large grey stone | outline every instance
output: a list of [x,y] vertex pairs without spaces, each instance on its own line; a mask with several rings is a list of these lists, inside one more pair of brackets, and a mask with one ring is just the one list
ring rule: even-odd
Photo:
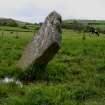
[[61,45],[61,21],[62,23],[61,17],[57,12],[53,11],[54,12],[51,12],[45,20],[45,21],[41,27],[38,33],[34,36],[32,40],[27,46],[24,51],[22,56],[19,61],[17,65],[18,68],[25,69],[29,68],[29,67],[34,65],[35,64],[39,64],[39,65],[43,64],[47,64],[53,57],[57,52],[59,49]]

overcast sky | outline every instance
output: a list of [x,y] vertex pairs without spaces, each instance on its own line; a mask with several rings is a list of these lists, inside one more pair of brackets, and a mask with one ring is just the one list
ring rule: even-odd
[[64,20],[65,19],[92,19],[105,20],[105,12],[104,14],[105,8],[105,0],[0,0],[0,17],[3,17],[12,18],[24,21],[33,22],[42,22],[47,15],[52,11],[54,10],[61,14]]

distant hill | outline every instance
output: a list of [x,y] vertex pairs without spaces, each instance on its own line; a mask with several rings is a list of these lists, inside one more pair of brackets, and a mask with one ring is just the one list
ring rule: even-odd
[[2,25],[6,25],[7,23],[7,25],[12,23],[15,22],[19,25],[17,26],[24,26],[25,24],[34,25],[32,23],[24,22],[16,20],[9,18],[0,18],[0,24]]
[[[80,19],[82,20],[78,19],[69,19],[67,20],[63,20],[63,23],[73,23],[75,21],[82,23],[88,24],[88,23],[101,24],[105,24],[105,20],[84,20]],[[20,26],[24,26],[25,24],[29,25],[33,25],[33,23],[25,22],[13,19],[9,18],[4,18],[0,17],[0,24],[8,23],[15,22]]]
[[38,24],[28,23],[30,22],[25,22],[13,19],[9,18],[0,18],[0,30],[9,31],[28,31],[26,32],[31,31],[38,30],[40,26]]
[[105,24],[105,20],[84,20],[80,19],[82,20],[78,19],[70,19],[62,21],[65,23],[74,23],[72,22],[76,21],[80,23],[89,24],[89,23],[98,24]]
[[[79,29],[80,31],[80,27],[82,29],[88,25],[92,26],[98,29],[100,32],[105,33],[105,20],[84,20],[80,19],[82,20],[78,19],[70,19],[66,20],[63,20],[62,28],[73,29]],[[27,31],[31,30],[29,31],[38,30],[40,27],[40,22],[39,24],[35,24],[27,22],[25,22],[9,18],[0,18],[0,27],[1,25],[0,29],[4,30],[5,28],[2,27],[4,26],[9,26],[10,28],[13,27],[19,27],[17,28],[21,29],[19,28],[24,29]],[[7,27],[6,28],[7,31]]]
[[88,26],[96,28],[99,32],[105,34],[105,20],[84,20],[76,19],[78,20],[74,19],[71,20],[72,19],[70,19],[68,20],[63,20],[62,27],[66,29],[72,29],[78,31],[83,31],[81,30],[87,29]]
[[14,20],[13,19],[9,19],[8,17],[8,19],[4,18],[0,18],[0,24],[3,25],[8,24],[14,22]]

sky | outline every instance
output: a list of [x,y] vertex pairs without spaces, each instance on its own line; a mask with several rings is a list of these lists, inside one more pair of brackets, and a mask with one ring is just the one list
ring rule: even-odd
[[23,21],[30,22],[34,23],[43,22],[46,16],[51,12],[55,10],[56,11],[62,16],[63,20],[66,19],[83,19],[100,20],[105,20],[105,12],[104,14],[105,8],[105,0],[0,0],[0,17],[11,18]]

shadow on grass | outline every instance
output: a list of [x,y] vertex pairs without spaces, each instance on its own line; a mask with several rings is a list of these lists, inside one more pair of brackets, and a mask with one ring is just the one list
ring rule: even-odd
[[28,69],[19,73],[17,77],[18,78],[22,81],[26,82],[30,82],[43,81],[47,81],[48,75],[47,71],[46,70],[46,66],[48,65],[44,64],[35,64]]

